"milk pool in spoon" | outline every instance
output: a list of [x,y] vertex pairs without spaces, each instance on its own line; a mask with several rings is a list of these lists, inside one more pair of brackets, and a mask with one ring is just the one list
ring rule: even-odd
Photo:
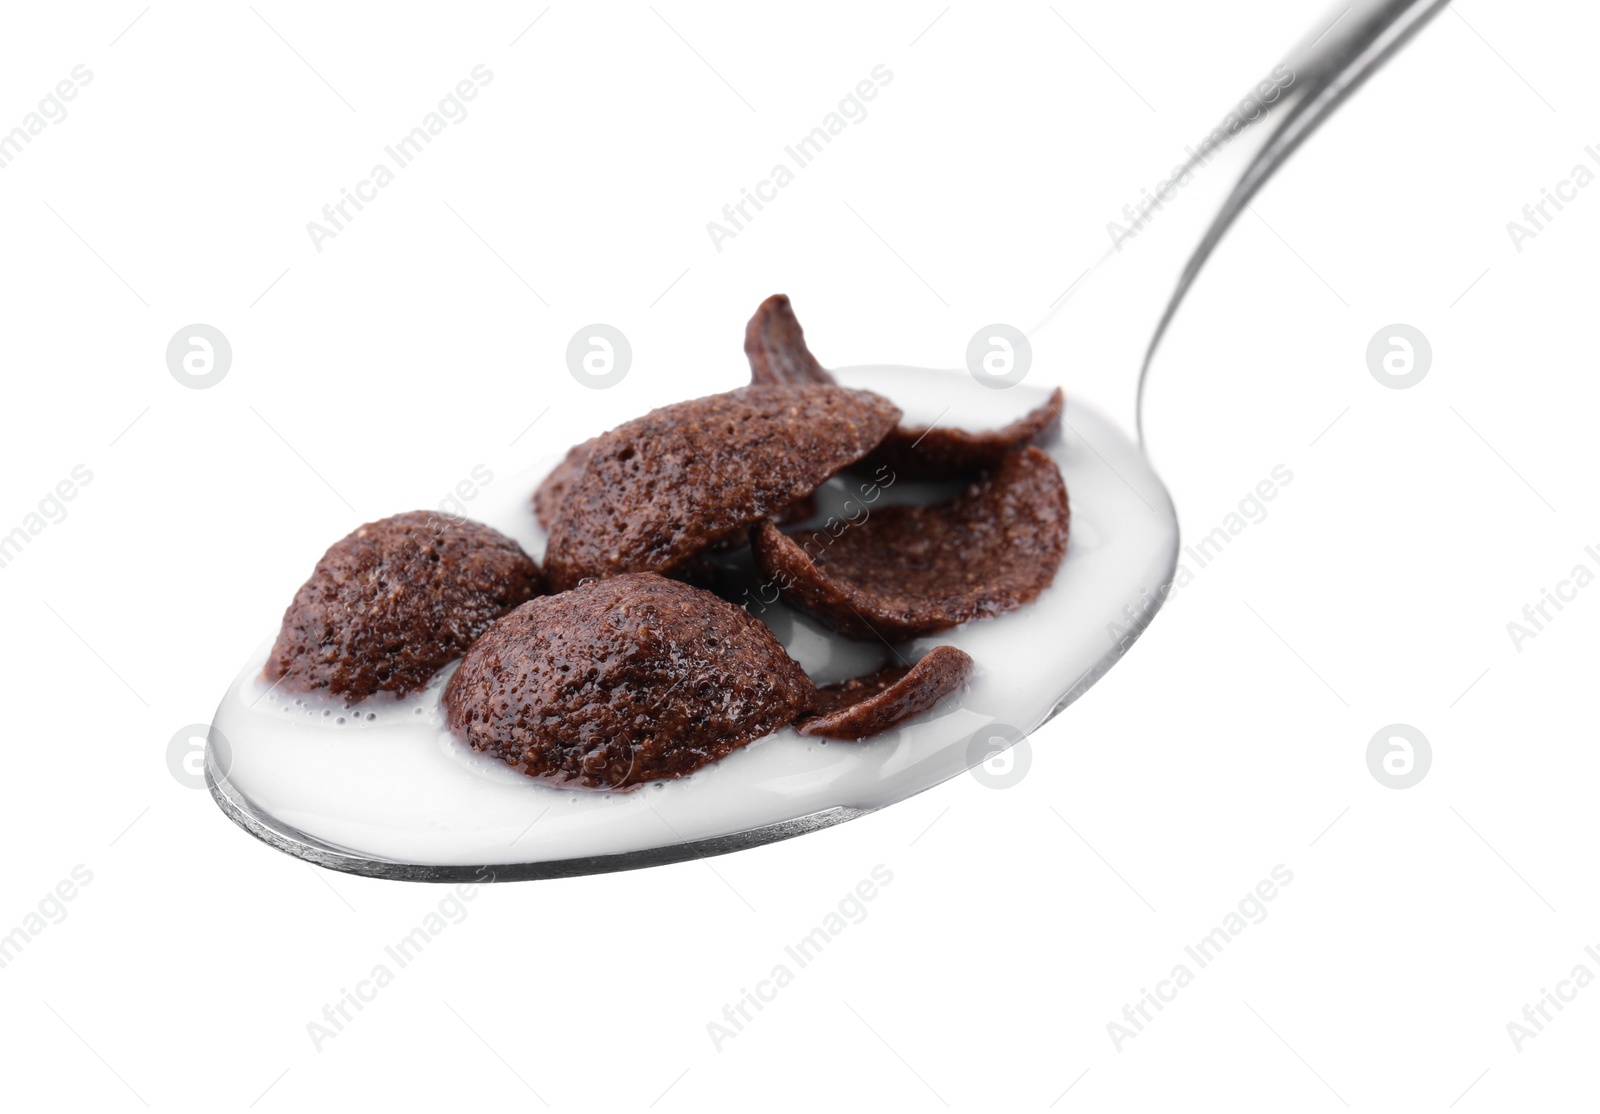
[[[752,846],[853,818],[930,788],[1031,732],[1081,694],[1116,660],[1153,614],[1148,591],[1170,579],[1177,553],[1176,521],[1167,494],[1135,445],[1104,417],[1069,397],[1058,437],[1042,445],[1062,469],[1073,511],[1067,553],[1052,585],[1034,603],[994,619],[976,621],[898,648],[908,661],[937,644],[956,645],[978,663],[969,685],[923,716],[867,741],[824,741],[784,729],[684,778],[621,793],[557,789],[471,750],[446,731],[440,697],[450,666],[422,692],[398,700],[383,694],[355,704],[276,689],[261,677],[270,636],[240,671],[216,713],[207,765],[213,794],[229,817],[272,845],[328,867],[384,877],[437,880],[476,877],[485,866],[499,879],[551,877],[657,864]],[[833,371],[842,385],[875,390],[901,405],[907,425],[932,424],[977,430],[1001,426],[1045,401],[1050,389],[1027,384],[996,391],[963,372],[863,366]],[[762,604],[730,595],[769,625],[788,651],[821,684],[868,672],[892,654],[886,646],[847,641],[779,603]],[[539,559],[546,539],[532,516],[528,495],[561,456],[552,453],[543,463],[495,485],[474,503],[475,518],[515,539]],[[900,482],[885,489],[880,502],[944,499],[950,486]],[[854,489],[838,478],[819,492],[819,514],[837,513]]]

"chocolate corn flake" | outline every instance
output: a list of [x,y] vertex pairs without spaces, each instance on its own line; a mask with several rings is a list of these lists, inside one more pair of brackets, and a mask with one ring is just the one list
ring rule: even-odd
[[777,294],[765,299],[747,325],[744,348],[751,366],[752,384],[835,384],[834,377],[822,367],[806,346],[803,332],[786,295]]
[[975,431],[939,426],[897,426],[861,467],[887,466],[901,480],[927,480],[963,478],[997,466],[1006,455],[1028,444],[1043,440],[1058,429],[1064,405],[1064,392],[1058,386],[1045,402],[1018,419],[996,430]]
[[[546,531],[550,530],[556,520],[568,486],[575,480],[585,466],[597,440],[592,438],[571,448],[564,459],[556,465],[535,490],[532,500],[537,521]],[[773,516],[780,524],[785,525],[806,520],[816,514],[817,506],[814,494],[809,494]],[[739,545],[744,539],[738,538]]]
[[789,603],[808,612],[841,633],[856,639],[896,642],[935,633],[974,619],[996,616],[1027,604],[1052,582],[1066,550],[1069,520],[1067,492],[1056,463],[1040,449],[1027,447],[1007,455],[994,470],[945,503],[931,506],[903,505],[884,507],[841,532],[784,532],[768,521],[751,532],[756,564]]
[[292,691],[325,691],[359,700],[381,691],[402,695],[425,687],[437,671],[465,653],[472,641],[497,618],[543,590],[538,565],[511,539],[480,523],[419,510],[363,525],[327,550],[287,610],[264,671],[266,677]]
[[798,386],[758,385],[658,409],[596,438],[584,466],[565,483],[545,557],[546,574],[556,591],[568,589],[587,579],[638,571],[665,572],[769,515],[779,514],[810,495],[820,483],[872,451],[899,419],[899,409],[872,392],[815,384]]
[[857,740],[876,735],[930,709],[963,684],[975,666],[971,657],[954,646],[938,646],[928,652],[912,667],[891,667],[840,683],[819,688],[807,716],[795,724],[800,734],[846,740]]
[[477,750],[501,758],[525,774],[571,788],[622,789],[653,781],[682,777],[788,724],[813,701],[814,686],[765,625],[740,608],[700,589],[647,572],[588,582],[566,593],[536,599],[496,621],[472,648],[446,688],[444,699],[449,729]]

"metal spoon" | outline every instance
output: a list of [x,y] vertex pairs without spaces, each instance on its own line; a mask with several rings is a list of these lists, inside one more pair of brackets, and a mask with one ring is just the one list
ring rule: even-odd
[[[1271,175],[1340,104],[1445,6],[1448,0],[1361,0],[1331,14],[1319,34],[1290,54],[1286,64],[1295,76],[1288,95],[1262,109],[1274,121],[1207,224],[1154,324],[1125,416],[1142,437],[1142,398],[1153,357],[1182,300],[1226,232]],[[935,766],[919,781],[898,784],[887,794],[858,805],[820,808],[795,817],[704,838],[674,839],[624,852],[483,865],[435,865],[399,861],[356,852],[300,830],[260,806],[229,780],[229,754],[215,727],[205,754],[207,785],[223,813],[256,838],[284,852],[328,868],[365,876],[412,881],[504,881],[569,877],[647,867],[718,855],[771,843],[855,819],[961,773],[962,765]],[[1112,666],[1153,617],[1161,598],[1132,620],[1128,637],[1061,689],[1048,704],[1035,729],[1067,707]],[[969,765],[992,759],[993,749],[967,747]],[[1171,515],[1162,491],[1150,493],[1164,505],[1150,509]],[[1196,169],[1197,155],[1186,169]]]

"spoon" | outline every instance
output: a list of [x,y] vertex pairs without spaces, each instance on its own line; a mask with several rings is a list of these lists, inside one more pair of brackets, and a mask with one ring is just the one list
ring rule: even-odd
[[[353,705],[277,691],[260,679],[267,643],[245,665],[222,701],[208,736],[207,785],[225,815],[264,843],[320,866],[365,876],[414,881],[503,881],[577,876],[653,866],[738,851],[832,826],[897,802],[990,761],[1066,708],[1118,661],[1159,610],[1176,564],[1178,536],[1175,512],[1145,453],[1123,430],[1140,430],[1143,389],[1154,354],[1183,297],[1230,226],[1271,174],[1340,103],[1444,6],[1445,0],[1366,0],[1338,11],[1284,65],[1294,80],[1260,112],[1278,117],[1216,208],[1202,206],[1191,189],[1159,217],[1169,227],[1212,213],[1155,322],[1121,423],[1071,398],[1057,439],[1043,446],[1061,468],[1073,504],[1069,550],[1052,587],[1019,611],[898,647],[847,643],[770,597],[752,572],[738,600],[760,616],[819,684],[859,674],[895,657],[911,660],[936,644],[956,644],[980,663],[967,691],[932,713],[863,743],[828,743],[783,730],[683,779],[620,794],[554,789],[466,748],[444,731],[439,699],[448,668],[424,692],[400,701],[381,696]],[[932,424],[951,413],[976,429],[997,427],[1044,401],[1049,389],[1024,383],[999,391],[973,373],[883,366],[833,369],[842,385],[876,390],[903,406],[907,424]],[[560,457],[553,455],[476,502],[474,515],[540,555],[544,539],[530,515],[526,497]],[[836,478],[819,491],[819,515],[851,516],[852,490]],[[902,483],[883,492],[884,502],[929,502],[948,496],[939,486]],[[1145,269],[1166,267],[1168,258],[1142,240],[1137,245]],[[1119,376],[1132,369],[1125,356],[1111,366]],[[1146,276],[1136,293],[1161,289]]]

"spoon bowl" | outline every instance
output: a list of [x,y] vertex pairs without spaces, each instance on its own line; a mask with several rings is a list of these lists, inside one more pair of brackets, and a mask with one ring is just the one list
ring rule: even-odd
[[[956,645],[979,663],[968,687],[930,712],[879,736],[858,742],[824,741],[784,729],[680,780],[614,793],[554,788],[466,748],[445,730],[440,699],[448,668],[424,691],[401,701],[382,695],[352,705],[275,690],[261,678],[267,643],[245,665],[216,712],[206,764],[211,793],[228,816],[260,840],[322,866],[379,877],[434,881],[560,877],[654,865],[753,847],[866,815],[989,761],[1063,710],[1112,666],[1153,617],[1177,561],[1177,528],[1171,501],[1134,442],[1097,411],[1069,398],[1058,434],[1042,445],[1062,470],[1073,511],[1068,551],[1051,587],[1019,610],[897,646],[847,641],[777,601],[752,568],[722,592],[763,620],[815,680],[826,683],[917,657],[937,644]],[[1000,392],[964,372],[862,366],[834,371],[840,382],[903,401],[907,421],[992,427],[1043,403],[1049,389],[1024,383]],[[526,499],[557,456],[543,464],[494,485],[474,506],[475,516],[540,556],[544,541]],[[861,480],[845,474],[819,490],[819,521],[871,513]],[[929,502],[947,497],[948,484],[882,483],[874,503]]]

